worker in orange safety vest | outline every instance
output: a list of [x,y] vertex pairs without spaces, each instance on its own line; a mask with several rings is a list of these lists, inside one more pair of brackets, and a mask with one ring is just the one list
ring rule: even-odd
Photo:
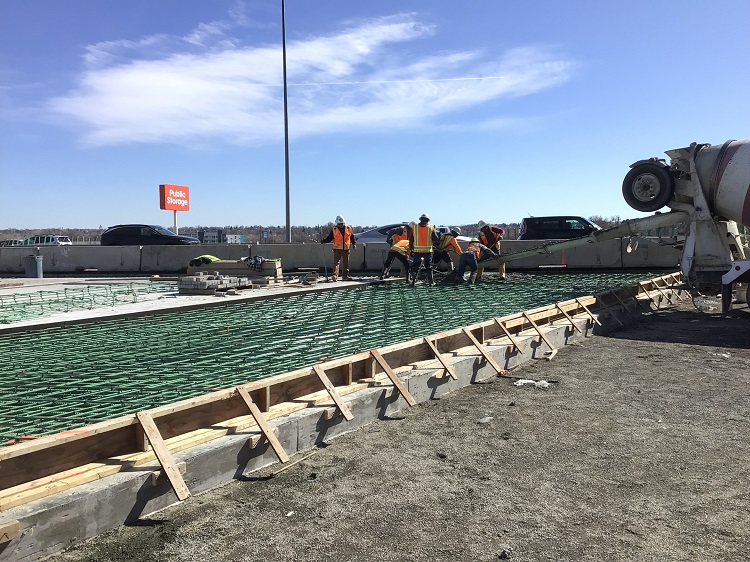
[[498,256],[497,254],[478,240],[475,236],[470,241],[466,249],[461,256],[456,277],[456,282],[465,282],[464,275],[467,268],[471,271],[469,278],[469,283],[474,284],[477,274],[478,265],[480,261]]
[[[489,225],[481,219],[478,223],[479,230],[478,237],[480,242],[493,251],[499,254],[500,250],[500,243],[505,233],[504,228],[493,225]],[[501,262],[498,266],[498,273],[501,280],[506,280],[506,264]],[[484,268],[480,267],[477,274],[477,279],[481,279]]]
[[461,233],[460,227],[452,227],[450,231],[440,236],[440,242],[435,246],[433,256],[433,269],[436,269],[442,260],[448,264],[450,273],[454,271],[454,264],[448,252],[452,251],[459,256],[462,254],[462,250],[456,239]]
[[343,216],[338,215],[335,220],[335,224],[326,238],[321,240],[322,244],[333,242],[334,261],[332,275],[332,281],[338,281],[339,264],[342,268],[342,280],[347,281],[352,280],[349,276],[349,265],[350,249],[356,249],[356,242],[352,235],[352,227],[346,224]]
[[420,267],[423,263],[427,274],[428,284],[435,285],[432,266],[432,257],[433,247],[441,242],[436,234],[435,227],[429,224],[430,218],[426,213],[421,215],[418,224],[413,225],[409,232],[409,246],[412,257],[412,281],[416,281]]

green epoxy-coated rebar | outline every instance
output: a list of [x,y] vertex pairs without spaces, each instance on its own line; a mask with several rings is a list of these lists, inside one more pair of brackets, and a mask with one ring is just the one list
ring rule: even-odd
[[[0,356],[4,358],[0,380],[0,444],[22,436],[41,436],[143,410],[317,363],[320,359],[340,357],[611,288],[653,277],[647,273],[620,273],[511,274],[506,282],[490,275],[478,285],[440,284],[434,287],[393,283],[343,290],[300,293],[275,299],[225,304],[209,308],[116,319],[0,335]],[[103,297],[96,290],[71,296],[71,300],[117,299],[134,288],[113,289]],[[69,306],[58,299],[45,298],[46,306]]]
[[73,287],[55,291],[38,291],[27,293],[16,293],[9,295],[0,295],[0,323],[11,323],[43,317],[58,313],[77,311],[137,302],[142,295],[152,293],[176,292],[178,286],[174,283],[160,282],[130,283],[112,283],[82,287]]

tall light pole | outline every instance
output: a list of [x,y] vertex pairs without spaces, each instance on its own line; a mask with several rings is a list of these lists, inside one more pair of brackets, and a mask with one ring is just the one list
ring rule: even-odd
[[288,122],[288,107],[287,84],[286,44],[285,21],[285,0],[281,0],[282,36],[283,74],[283,100],[284,122],[285,163],[286,208],[286,243],[292,243],[290,215],[290,192],[289,169],[289,145]]

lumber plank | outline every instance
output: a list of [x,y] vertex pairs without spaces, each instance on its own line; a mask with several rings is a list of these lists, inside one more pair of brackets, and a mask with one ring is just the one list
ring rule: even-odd
[[314,365],[313,369],[333,400],[336,405],[339,409],[346,420],[349,421],[353,419],[353,416],[349,408],[338,393],[323,369],[318,365]]
[[391,381],[396,389],[400,392],[409,406],[410,408],[418,403],[416,401],[397,375],[393,371],[389,365],[379,352],[378,350],[374,349],[371,353],[376,362],[377,362]]
[[581,329],[577,326],[570,315],[561,307],[556,303],[555,307],[556,306],[569,322],[575,330],[582,334],[583,333]]
[[20,522],[16,520],[4,523],[0,523],[0,545],[7,543],[20,537]]
[[526,316],[527,319],[532,326],[539,335],[540,337],[553,353],[553,356],[556,352],[556,349],[547,338],[535,322],[530,317]]
[[178,499],[182,501],[186,499],[191,495],[179,471],[171,454],[167,448],[151,415],[147,412],[138,412],[136,415],[142,426],[158,460],[162,466],[167,476]]
[[264,436],[270,443],[280,462],[285,464],[290,458],[276,436],[272,431],[261,411],[252,399],[247,390],[241,387],[237,387],[237,391],[250,410],[253,417]]
[[442,356],[433,342],[429,338],[425,337],[423,339],[425,343],[429,346],[433,353],[435,357],[442,365],[445,370],[452,379],[457,380],[457,376],[456,376],[452,366],[447,363]]
[[472,342],[476,348],[485,359],[490,366],[495,370],[498,375],[502,375],[507,373],[507,371],[501,367],[496,362],[487,351],[486,349],[468,329],[464,328],[463,330]]
[[576,302],[580,305],[589,316],[593,322],[600,326],[602,325],[601,323],[590,310],[582,301],[581,299],[577,298],[576,297]]
[[[150,478],[152,486],[156,486],[162,483],[162,482],[166,477],[166,473],[162,470],[156,470],[151,473]],[[183,461],[176,464],[177,468],[183,476],[186,472],[186,463],[187,462]]]
[[520,345],[510,332],[502,320],[497,318],[493,320],[501,329],[504,334],[510,341],[513,347],[516,351],[520,353],[522,351]]

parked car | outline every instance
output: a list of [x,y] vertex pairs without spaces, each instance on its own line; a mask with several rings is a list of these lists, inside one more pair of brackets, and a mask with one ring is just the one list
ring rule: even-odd
[[134,224],[110,226],[101,236],[100,243],[103,246],[145,245],[195,245],[200,244],[200,240],[190,236],[179,235],[164,227],[156,225]]
[[8,239],[0,241],[0,246],[20,246],[24,244],[24,240],[22,239]]
[[63,246],[72,245],[72,242],[68,236],[45,234],[40,235],[36,235],[23,240],[23,245],[35,246],[46,245],[54,245]]
[[[409,224],[409,220],[402,223],[395,223],[367,230],[354,235],[356,243],[387,243],[388,233],[394,229]],[[449,232],[451,227],[445,226],[436,226],[436,232],[441,235]],[[471,237],[463,236],[458,236],[457,241],[469,241]]]
[[522,220],[518,240],[568,239],[586,236],[596,231],[601,230],[601,227],[585,218],[577,216],[546,216],[542,217],[529,217]]
[[387,243],[388,233],[394,229],[409,224],[409,220],[401,223],[394,223],[370,229],[354,235],[356,243]]

